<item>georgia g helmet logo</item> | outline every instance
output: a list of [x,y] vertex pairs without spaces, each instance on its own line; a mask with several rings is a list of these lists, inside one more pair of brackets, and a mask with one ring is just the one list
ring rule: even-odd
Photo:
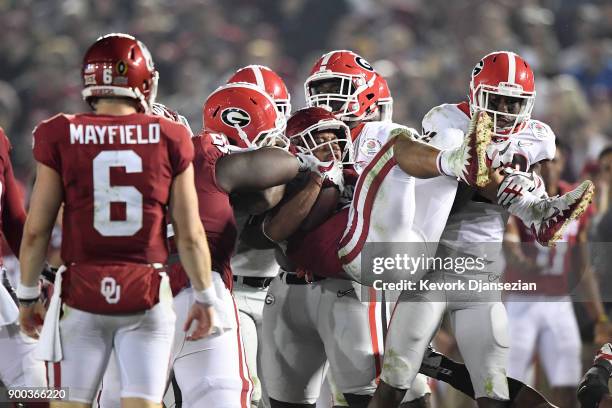
[[250,123],[251,119],[248,113],[242,109],[238,108],[228,108],[223,110],[221,114],[221,120],[227,125],[231,127],[237,126],[241,128],[246,126]]
[[484,65],[484,60],[480,60],[474,68],[472,72],[472,78],[473,78],[479,74],[482,70]]
[[374,71],[374,69],[370,63],[360,56],[356,56],[355,59],[356,63],[363,68],[369,71]]

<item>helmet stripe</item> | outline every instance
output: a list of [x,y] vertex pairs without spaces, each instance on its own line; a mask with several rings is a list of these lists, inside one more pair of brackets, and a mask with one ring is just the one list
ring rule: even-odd
[[324,55],[321,62],[320,71],[324,71],[328,62],[331,57],[335,52],[335,50]]
[[511,84],[515,84],[516,66],[516,57],[515,53],[507,52],[508,62],[508,77],[507,82]]
[[264,91],[266,91],[265,87],[265,83],[264,81],[262,72],[260,67],[258,66],[254,66],[250,67],[252,68],[257,86],[261,88]]

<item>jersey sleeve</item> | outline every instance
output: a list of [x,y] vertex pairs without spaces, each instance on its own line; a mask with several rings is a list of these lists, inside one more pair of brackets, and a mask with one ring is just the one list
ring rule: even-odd
[[227,154],[225,148],[230,145],[225,143],[228,142],[223,135],[213,134],[207,132],[203,132],[192,139],[195,151],[194,167],[197,173],[196,178],[200,177],[206,180],[204,188],[210,191],[217,191],[227,193],[217,184],[216,165],[218,160]]
[[173,177],[185,171],[192,162],[194,157],[194,150],[190,132],[184,125],[162,118],[161,117],[160,122],[162,132],[167,136],[168,142],[168,151],[172,169]]
[[61,159],[59,145],[61,139],[61,135],[68,131],[66,118],[62,115],[58,115],[50,119],[42,122],[33,130],[33,155],[36,161],[54,169],[56,172],[61,173]]
[[422,121],[422,134],[420,140],[442,150],[449,149],[459,146],[462,142],[464,137],[464,132],[455,126],[453,124],[444,113],[445,105],[432,108],[424,117]]
[[537,120],[530,120],[529,126],[536,140],[542,144],[536,153],[534,163],[544,160],[550,160],[554,159],[556,148],[555,140],[556,138],[555,134],[549,125]]

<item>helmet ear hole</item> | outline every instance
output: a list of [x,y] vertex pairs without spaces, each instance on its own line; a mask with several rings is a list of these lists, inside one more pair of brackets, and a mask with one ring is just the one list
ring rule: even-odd
[[134,47],[132,47],[129,54],[129,59],[134,60],[135,60],[135,54]]

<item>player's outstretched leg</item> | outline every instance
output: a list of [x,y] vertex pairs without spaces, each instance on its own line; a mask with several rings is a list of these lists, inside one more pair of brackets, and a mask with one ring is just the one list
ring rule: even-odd
[[[580,217],[588,207],[594,195],[594,184],[589,180],[585,180],[573,190],[561,196],[542,199],[526,191],[508,206],[508,211],[519,218],[533,230],[539,243],[545,246],[554,246],[555,242],[561,238],[564,230],[571,221]],[[510,181],[507,177],[499,187],[498,193],[509,186]]]
[[[423,358],[423,362],[419,371],[423,374],[441,381],[445,382],[464,394],[473,399],[475,398],[474,390],[469,372],[464,364],[457,362],[438,352],[429,346]],[[509,377],[508,382],[509,394],[512,408],[528,407],[537,408],[555,408],[555,406],[547,401],[542,395],[532,388],[518,380]]]

